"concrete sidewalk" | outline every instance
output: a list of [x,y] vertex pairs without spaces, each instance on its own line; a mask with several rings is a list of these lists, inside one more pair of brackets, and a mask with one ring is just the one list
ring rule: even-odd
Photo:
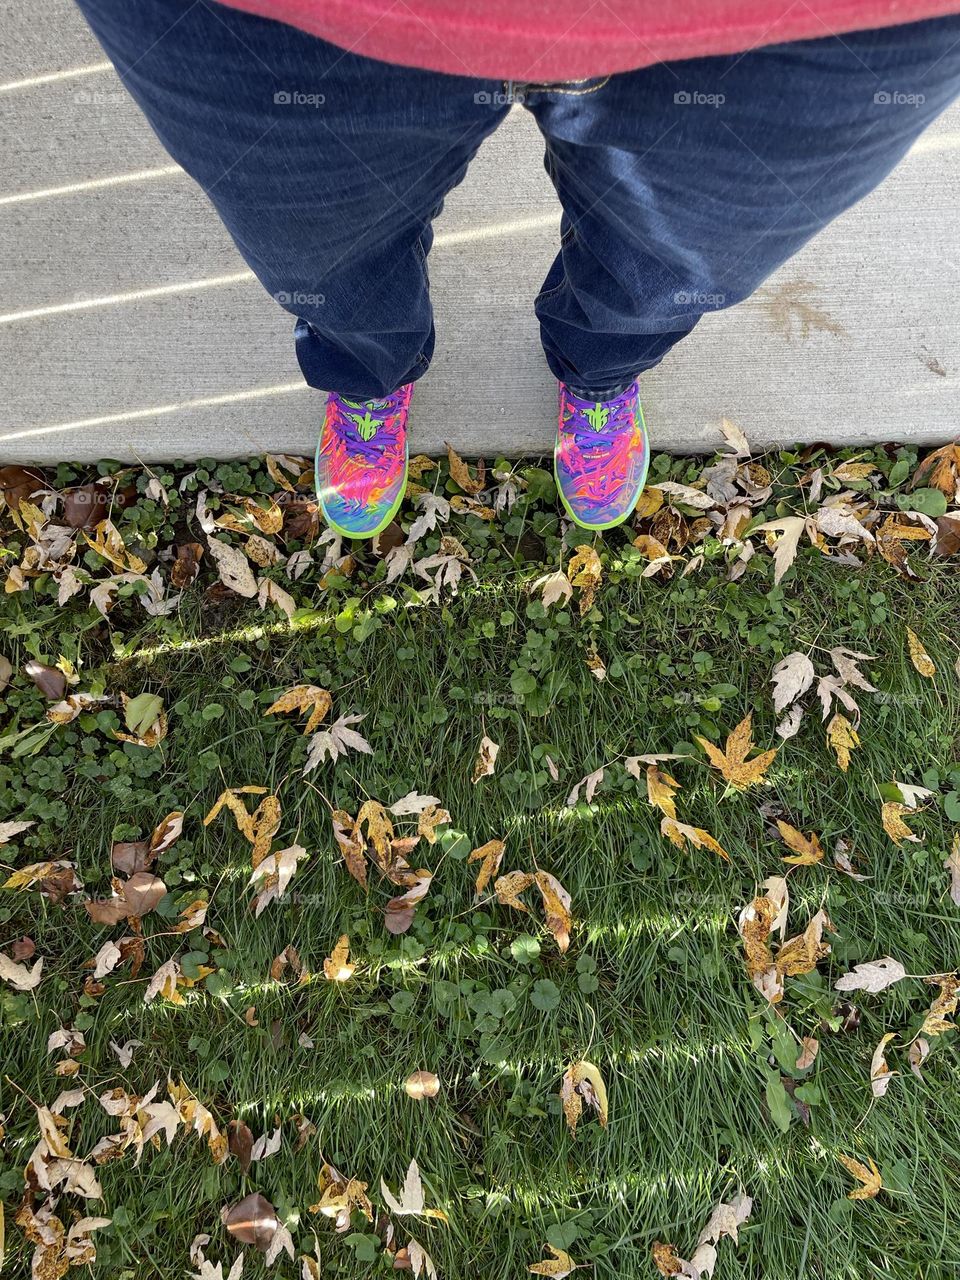
[[[32,6],[0,0],[7,55],[0,76],[0,114],[5,150],[0,197],[0,459],[34,461],[234,456],[263,451],[312,452],[321,399],[300,380],[291,339],[292,321],[254,281],[203,196],[163,152],[68,0],[43,0]],[[960,327],[960,107],[936,123],[885,185],[833,225],[745,304],[708,317],[646,380],[645,404],[656,447],[686,451],[714,448],[723,416],[735,419],[757,445],[806,440],[939,442],[957,435]],[[540,353],[531,302],[556,248],[559,209],[541,164],[542,146],[531,119],[516,110],[483,149],[439,220],[431,267],[438,333],[436,359],[417,390],[414,448],[433,453],[448,439],[464,454],[538,452],[552,446],[555,390]]]

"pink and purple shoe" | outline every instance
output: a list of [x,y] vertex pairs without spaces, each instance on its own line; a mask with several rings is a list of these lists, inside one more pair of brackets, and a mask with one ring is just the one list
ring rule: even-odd
[[563,506],[576,525],[590,530],[606,530],[627,520],[635,508],[645,483],[649,464],[649,444],[640,400],[638,384],[635,379],[625,390],[606,400],[588,400],[575,395],[562,381],[559,385],[559,424],[554,456],[555,478]]
[[383,399],[354,401],[330,392],[316,452],[315,473],[319,507],[328,525],[344,538],[371,538],[381,532],[391,521],[400,507],[406,486],[408,465],[407,418],[414,384],[408,383]]

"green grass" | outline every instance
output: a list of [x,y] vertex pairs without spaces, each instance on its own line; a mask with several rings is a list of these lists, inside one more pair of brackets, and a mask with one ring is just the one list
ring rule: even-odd
[[[84,963],[124,929],[93,926],[76,897],[59,906],[32,892],[2,896],[0,950],[27,932],[47,966],[34,993],[2,992],[4,1144],[0,1145],[0,1186],[8,1214],[6,1275],[28,1275],[31,1247],[12,1223],[38,1130],[34,1107],[79,1082],[91,1096],[69,1114],[71,1150],[82,1156],[115,1125],[94,1099],[114,1086],[138,1093],[181,1076],[222,1126],[242,1118],[257,1136],[282,1124],[283,1149],[243,1175],[235,1158],[218,1165],[193,1133],[101,1166],[102,1205],[63,1196],[57,1213],[102,1212],[114,1225],[98,1234],[97,1277],[182,1277],[195,1233],[209,1232],[208,1256],[228,1266],[239,1248],[220,1225],[220,1208],[257,1189],[279,1209],[302,1255],[317,1236],[325,1275],[355,1278],[389,1273],[389,1258],[363,1261],[368,1223],[354,1214],[352,1244],[310,1209],[323,1159],[367,1183],[376,1204],[381,1175],[395,1191],[412,1157],[449,1225],[397,1219],[399,1241],[412,1229],[445,1277],[519,1277],[553,1239],[600,1278],[654,1276],[652,1242],[669,1241],[687,1258],[716,1201],[744,1189],[755,1201],[739,1242],[721,1241],[716,1278],[950,1277],[960,1266],[954,1211],[960,1189],[960,1074],[954,1033],[938,1038],[920,1081],[907,1068],[906,1049],[936,991],[916,978],[856,1000],[860,1026],[834,1035],[820,1022],[838,1002],[831,984],[855,963],[891,954],[920,976],[960,965],[960,917],[943,870],[960,783],[957,571],[949,560],[914,559],[920,578],[907,582],[879,560],[854,571],[806,549],[779,588],[763,551],[732,584],[719,556],[688,578],[640,579],[643,563],[617,530],[603,538],[606,580],[591,614],[538,605],[529,582],[560,563],[556,517],[534,505],[493,531],[468,517],[450,526],[475,555],[479,580],[440,605],[420,605],[400,586],[387,587],[368,548],[353,579],[292,588],[302,611],[291,627],[244,601],[212,599],[192,588],[171,619],[150,619],[128,598],[103,623],[81,597],[57,611],[44,587],[6,598],[7,655],[17,672],[28,656],[84,658],[83,688],[99,673],[109,693],[152,691],[164,697],[171,732],[155,751],[112,742],[116,710],[93,712],[54,734],[37,754],[0,757],[0,818],[37,817],[37,825],[2,850],[8,869],[51,856],[71,859],[88,895],[108,892],[110,841],[146,835],[170,809],[185,811],[184,835],[157,863],[169,896],[143,923],[147,957],[138,981],[121,965],[96,999],[83,995]],[[825,905],[837,929],[832,955],[807,979],[790,979],[780,1012],[795,1032],[820,1038],[809,1117],[780,1132],[763,1101],[777,1022],[747,980],[735,919],[786,853],[761,805],[822,836],[826,863],[791,873],[791,935]],[[839,643],[877,656],[863,665],[881,694],[860,693],[862,745],[844,776],[828,747],[815,703],[797,737],[783,744],[763,786],[727,793],[692,738],[719,740],[750,710],[759,746],[777,745],[768,677],[779,657],[801,648],[826,672],[825,649]],[[381,913],[394,889],[372,874],[368,895],[348,876],[333,840],[329,806],[355,811],[367,796],[391,803],[411,789],[437,796],[453,817],[434,849],[420,845],[411,861],[436,873],[410,934],[390,938]],[[249,909],[250,849],[226,813],[205,829],[200,822],[222,787],[247,784],[276,790],[284,811],[276,848],[298,841],[310,853],[283,900],[255,919]],[[496,835],[508,841],[502,871],[538,866],[555,874],[573,897],[574,939],[564,957],[539,920],[475,897],[467,852]],[[278,692],[300,682],[331,689],[335,716],[360,710],[373,751],[301,776],[307,746],[297,717],[263,717]],[[689,752],[666,766],[679,781],[678,816],[718,837],[731,862],[665,842],[643,786],[614,761],[632,753]],[[557,1098],[564,1068],[583,1055],[601,1067],[611,1096],[608,1128],[587,1116],[571,1137]],[[934,787],[936,794],[911,822],[923,843],[896,848],[880,827],[881,786],[895,779]],[[146,981],[165,959],[189,952],[217,969],[178,1005],[141,1000]],[[51,1030],[78,1024],[88,1042],[76,1080],[58,1080],[44,1048]],[[875,1200],[852,1203],[838,1152],[878,1162],[886,1187]],[[8,729],[40,721],[44,700],[20,673],[7,691]],[[202,895],[217,939],[166,934],[181,903]],[[900,1073],[883,1099],[870,1100],[870,1057],[884,1032],[897,1032],[886,1058]],[[345,985],[324,982],[321,962],[345,932],[359,972]],[[270,963],[292,943],[314,977],[305,985],[270,982]],[[939,668],[925,681],[908,661],[904,625],[916,628]],[[472,762],[484,731],[502,746],[494,776],[471,783]],[[564,805],[573,783],[602,764],[610,766],[592,804]],[[440,1096],[418,1105],[402,1085],[417,1068],[440,1076]],[[832,868],[837,838],[853,843],[861,884]],[[130,1038],[144,1042],[125,1072],[108,1047]],[[602,684],[585,667],[594,645],[609,669]],[[306,1116],[317,1131],[297,1150],[295,1116]],[[283,1258],[269,1275],[299,1277],[301,1266]],[[268,1274],[250,1249],[243,1276]],[[553,783],[543,753],[562,770]]]

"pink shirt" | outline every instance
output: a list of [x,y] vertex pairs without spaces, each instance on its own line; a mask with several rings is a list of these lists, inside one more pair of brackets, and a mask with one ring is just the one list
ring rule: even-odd
[[543,82],[581,79],[638,68],[660,61],[737,52],[756,46],[905,23],[959,11],[960,0],[631,0],[225,0],[233,7],[290,24],[353,52],[381,60],[472,77]]

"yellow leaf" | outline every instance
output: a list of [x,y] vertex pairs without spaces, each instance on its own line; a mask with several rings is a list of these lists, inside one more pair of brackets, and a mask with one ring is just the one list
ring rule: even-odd
[[729,855],[712,835],[705,830],[685,824],[665,815],[661,820],[661,833],[679,848],[684,849],[687,841],[697,848],[706,848],[716,853],[725,860],[729,861]]
[[391,854],[390,843],[395,835],[392,821],[384,806],[377,800],[366,800],[359,811],[354,826],[354,835],[362,835],[362,828],[365,823],[367,827],[366,839],[372,843],[379,857],[385,861],[389,861]]
[[664,494],[658,489],[651,486],[642,490],[635,508],[635,516],[639,519],[644,519],[653,516],[664,505]]
[[249,785],[237,788],[228,788],[222,792],[203,820],[202,825],[207,826],[214,821],[224,806],[233,815],[239,829],[248,839],[252,839],[250,821],[250,815],[239,797],[246,794],[259,795],[265,795],[268,788]]
[[868,1157],[869,1167],[851,1157],[838,1153],[838,1158],[851,1175],[863,1185],[848,1193],[848,1198],[854,1200],[874,1198],[882,1187],[882,1180],[881,1175],[873,1159]]
[[533,878],[542,896],[546,927],[556,940],[560,951],[565,953],[569,946],[571,922],[570,895],[552,874],[538,870]]
[[955,1024],[948,1020],[948,1015],[956,1014],[958,1003],[960,982],[955,974],[948,974],[932,980],[940,985],[940,993],[933,1002],[926,1015],[920,1031],[921,1035],[936,1037],[954,1028]]
[[525,912],[530,909],[520,900],[519,895],[528,889],[534,882],[534,875],[518,870],[506,874],[498,878],[493,886],[498,902],[502,905],[510,906]]
[[96,525],[93,535],[84,531],[84,537],[91,547],[103,558],[120,570],[143,574],[147,567],[145,562],[137,556],[127,551],[122,536],[110,520],[106,519]]
[[349,948],[349,937],[345,933],[339,939],[330,956],[324,959],[323,966],[324,977],[329,981],[338,982],[346,981],[355,973],[356,965],[348,962]]
[[785,822],[778,820],[777,826],[782,838],[789,848],[793,850],[796,856],[791,857],[785,856],[782,861],[795,865],[813,865],[822,861],[825,853],[816,834],[811,832],[809,836],[805,836],[798,830]]
[[482,491],[485,487],[485,466],[482,458],[477,460],[477,479],[473,478],[470,474],[468,466],[448,442],[447,446],[450,474],[455,483],[467,494],[474,495]]
[[482,864],[478,872],[475,888],[475,893],[479,897],[497,872],[501,863],[505,849],[505,841],[498,839],[492,839],[470,853],[468,859],[468,863],[480,862]]
[[606,1090],[600,1071],[595,1065],[585,1060],[579,1060],[569,1066],[563,1077],[560,1094],[565,1120],[574,1135],[585,1103],[596,1110],[601,1127],[605,1127],[608,1119],[608,1102]]
[[749,753],[755,748],[752,739],[752,712],[748,714],[728,736],[724,752],[701,736],[695,734],[695,740],[699,743],[721,775],[735,790],[743,790],[764,780],[765,773],[776,756],[777,747],[748,760]]
[[330,692],[314,685],[298,685],[288,690],[265,711],[262,715],[284,714],[294,711],[305,711],[310,709],[311,713],[302,733],[307,734],[313,733],[330,711],[332,704],[332,698]]
[[1,886],[5,889],[18,890],[28,888],[37,881],[47,878],[56,868],[56,862],[48,861],[28,865],[13,872]]
[[860,739],[851,722],[842,713],[835,713],[827,727],[827,744],[832,747],[836,754],[838,765],[843,772],[847,772],[849,766],[851,751],[860,745]]
[[552,1254],[553,1258],[528,1265],[527,1272],[541,1276],[552,1277],[556,1280],[562,1280],[570,1274],[576,1268],[576,1264],[568,1253],[547,1243],[544,1247]]
[[933,678],[936,671],[936,667],[917,635],[911,628],[907,627],[906,630],[908,641],[910,659],[917,672],[925,678]]
[[883,829],[892,841],[899,846],[906,842],[920,842],[920,838],[910,830],[902,816],[905,812],[915,811],[902,803],[894,802],[886,802],[882,804],[881,817]]
[[877,469],[874,463],[855,462],[851,460],[842,463],[833,470],[833,477],[841,481],[864,479]]
[[675,792],[679,790],[680,786],[671,775],[660,769],[654,762],[648,765],[646,772],[648,803],[652,806],[657,807],[670,818],[676,820],[676,813],[674,799]]
[[597,589],[602,579],[602,565],[597,551],[590,546],[582,545],[577,547],[567,567],[567,577],[571,585],[581,590],[579,609],[581,618],[587,613],[593,605]]
[[451,817],[448,811],[432,803],[420,813],[418,819],[418,834],[424,837],[429,845],[436,844],[436,830],[438,826],[450,824]]

